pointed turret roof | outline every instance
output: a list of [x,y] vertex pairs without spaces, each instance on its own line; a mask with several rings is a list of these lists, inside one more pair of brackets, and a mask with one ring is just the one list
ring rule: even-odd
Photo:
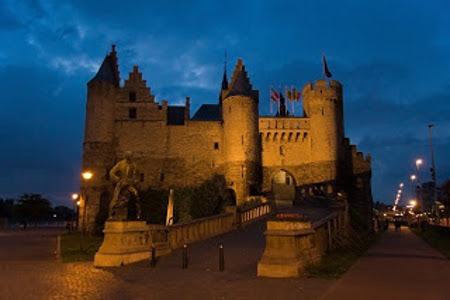
[[242,62],[242,59],[238,59],[238,63],[235,68],[231,81],[230,86],[230,91],[227,96],[228,97],[236,95],[240,95],[251,96],[252,94],[252,86],[248,77],[245,67]]
[[117,53],[115,50],[115,45],[112,45],[112,49],[110,53],[106,56],[103,62],[96,75],[92,78],[90,82],[94,81],[98,81],[109,82],[116,86],[120,86],[120,79],[118,66],[117,61]]

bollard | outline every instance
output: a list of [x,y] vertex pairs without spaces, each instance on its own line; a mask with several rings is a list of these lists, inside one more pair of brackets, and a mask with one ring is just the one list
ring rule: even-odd
[[219,271],[224,271],[224,251],[223,244],[219,244]]
[[151,267],[154,268],[155,268],[156,264],[156,250],[154,244],[152,244],[151,253]]
[[182,267],[183,269],[187,269],[188,268],[188,264],[187,249],[187,244],[184,244],[183,246],[182,263]]

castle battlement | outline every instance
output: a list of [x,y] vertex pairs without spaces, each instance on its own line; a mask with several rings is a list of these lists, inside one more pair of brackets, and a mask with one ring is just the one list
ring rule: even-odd
[[284,129],[288,130],[291,129],[295,129],[310,130],[310,122],[309,118],[301,117],[259,117],[259,131],[272,130],[277,130]]
[[312,94],[316,97],[321,99],[332,100],[342,100],[342,85],[339,81],[333,80],[329,80],[331,81],[325,79],[321,80],[316,80],[314,84],[312,83],[308,83],[303,87],[302,92],[303,97],[306,97]]

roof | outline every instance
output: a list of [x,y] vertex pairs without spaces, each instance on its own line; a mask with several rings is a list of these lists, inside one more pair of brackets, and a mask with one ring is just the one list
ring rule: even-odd
[[222,117],[221,106],[217,104],[203,104],[197,111],[192,118],[192,120],[205,121],[221,121]]
[[251,96],[252,94],[252,87],[250,83],[246,73],[245,70],[241,70],[236,76],[230,91],[227,96],[227,97],[236,95],[240,95]]
[[100,68],[94,78],[91,79],[91,81],[98,81],[109,82],[117,86],[119,83],[117,80],[117,76],[115,73],[115,64],[114,59],[111,54],[106,56]]
[[185,111],[185,107],[183,106],[168,106],[167,109],[167,125],[184,125]]

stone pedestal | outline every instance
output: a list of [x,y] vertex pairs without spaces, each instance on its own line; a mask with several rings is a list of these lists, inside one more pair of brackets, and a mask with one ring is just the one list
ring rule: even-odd
[[107,221],[105,224],[104,234],[104,239],[102,244],[94,259],[94,266],[99,267],[103,267],[120,266],[143,260],[150,259],[151,255],[151,249],[152,241],[150,233],[145,221]]
[[267,221],[266,242],[266,247],[261,260],[258,262],[257,271],[257,276],[278,278],[297,277],[302,276],[305,266],[309,263],[317,260],[321,257],[317,252],[314,246],[314,235],[315,231],[311,228],[311,222],[282,221]]

